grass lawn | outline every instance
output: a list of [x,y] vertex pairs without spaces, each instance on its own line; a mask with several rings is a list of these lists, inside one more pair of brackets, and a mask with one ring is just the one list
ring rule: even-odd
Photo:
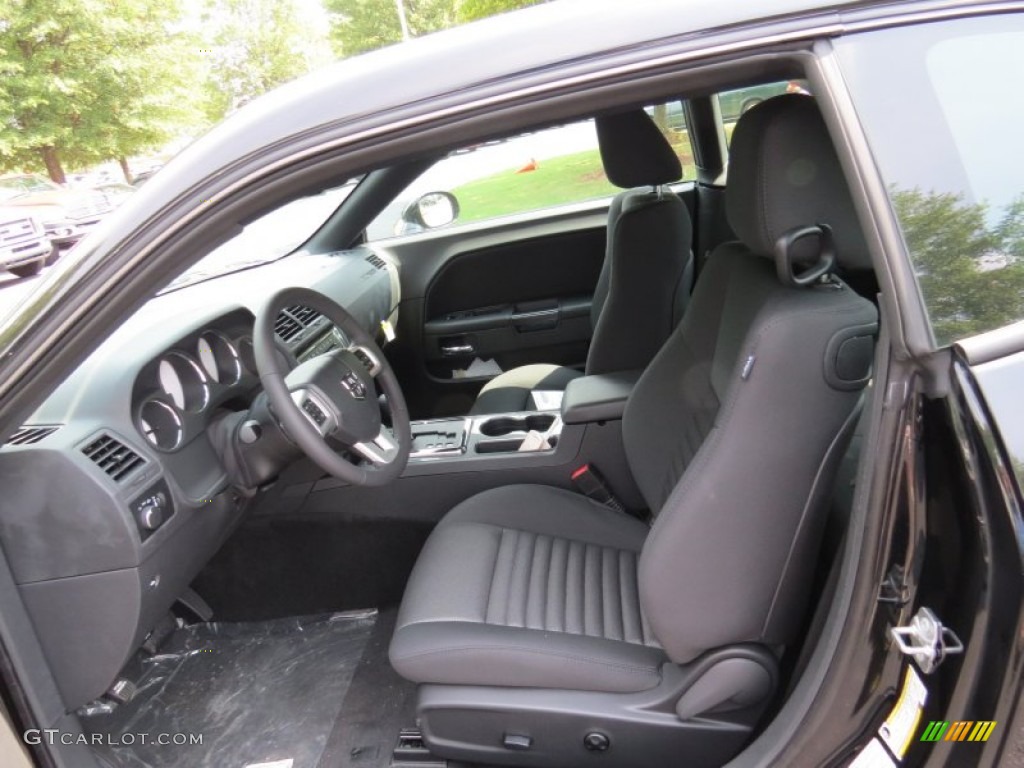
[[[460,205],[459,223],[463,223],[599,198],[612,196],[620,190],[608,181],[603,170],[599,150],[595,149],[538,161],[536,170],[520,173],[514,168],[461,185],[452,190]],[[688,138],[685,133],[672,135],[672,143],[684,166],[684,178],[692,179],[696,173]]]
[[613,195],[618,189],[606,179],[597,148],[579,153],[538,161],[537,170],[517,174],[514,168],[461,185],[452,190],[460,205],[459,222],[467,222]]

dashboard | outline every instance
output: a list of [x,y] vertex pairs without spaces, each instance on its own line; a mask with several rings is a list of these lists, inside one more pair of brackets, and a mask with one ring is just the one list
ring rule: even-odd
[[[217,318],[209,324],[188,334],[143,367],[136,378],[132,398],[132,410],[138,432],[153,449],[165,453],[178,451],[205,434],[211,416],[227,405],[234,410],[247,408],[259,386],[259,376],[255,360],[252,335],[255,318],[249,310],[240,309]],[[350,343],[344,334],[316,311],[302,306],[289,306],[278,315],[275,326],[280,355],[289,366]]]
[[[370,332],[395,315],[399,301],[397,266],[362,246],[350,251],[321,255],[298,253],[276,262],[215,278],[155,297],[134,314],[69,376],[0,450],[0,484],[5,490],[0,517],[0,536],[19,589],[69,710],[101,696],[124,664],[239,522],[247,502],[231,485],[208,436],[209,426],[227,412],[245,411],[261,391],[251,339],[256,315],[269,297],[286,284],[312,288],[338,302]],[[328,320],[307,307],[287,307],[274,321],[278,353],[292,365],[348,342]]]

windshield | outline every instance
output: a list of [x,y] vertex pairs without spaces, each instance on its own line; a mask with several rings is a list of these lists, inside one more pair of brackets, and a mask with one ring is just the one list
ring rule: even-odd
[[257,218],[245,225],[239,233],[213,250],[167,286],[164,292],[239,270],[277,260],[289,254],[312,236],[351,193],[358,180],[350,180],[339,186],[289,202]]

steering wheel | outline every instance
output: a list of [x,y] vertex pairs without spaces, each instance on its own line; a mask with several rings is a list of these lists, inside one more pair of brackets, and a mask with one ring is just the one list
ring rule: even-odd
[[[322,294],[308,288],[290,287],[277,292],[262,309],[255,322],[253,342],[256,366],[273,412],[291,439],[324,471],[353,485],[379,486],[395,480],[406,466],[411,448],[411,429],[407,406],[393,371],[373,339],[344,308]],[[317,310],[335,324],[351,342],[350,347],[335,349],[311,359],[290,370],[276,346],[274,326],[282,308],[299,305]],[[335,451],[328,442],[328,438],[334,439],[368,461],[368,465],[357,466]],[[376,383],[386,395],[392,418],[392,431],[382,425]]]

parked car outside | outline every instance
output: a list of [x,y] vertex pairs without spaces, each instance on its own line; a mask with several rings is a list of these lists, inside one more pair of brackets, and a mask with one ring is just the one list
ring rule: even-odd
[[4,269],[19,277],[27,277],[37,274],[45,264],[50,263],[59,249],[51,241],[47,235],[42,224],[32,215],[17,207],[0,207],[0,269]]
[[26,209],[43,224],[46,233],[58,248],[71,247],[119,205],[133,188],[127,185],[110,182],[97,187],[81,189],[63,187],[34,173],[0,177],[0,204]]
[[140,187],[148,181],[159,171],[162,166],[158,165],[139,172],[134,175],[131,185],[136,188]]
[[757,85],[720,93],[717,97],[723,122],[733,122],[750,109],[768,99],[786,93],[808,93],[809,89],[805,81],[800,80]]

